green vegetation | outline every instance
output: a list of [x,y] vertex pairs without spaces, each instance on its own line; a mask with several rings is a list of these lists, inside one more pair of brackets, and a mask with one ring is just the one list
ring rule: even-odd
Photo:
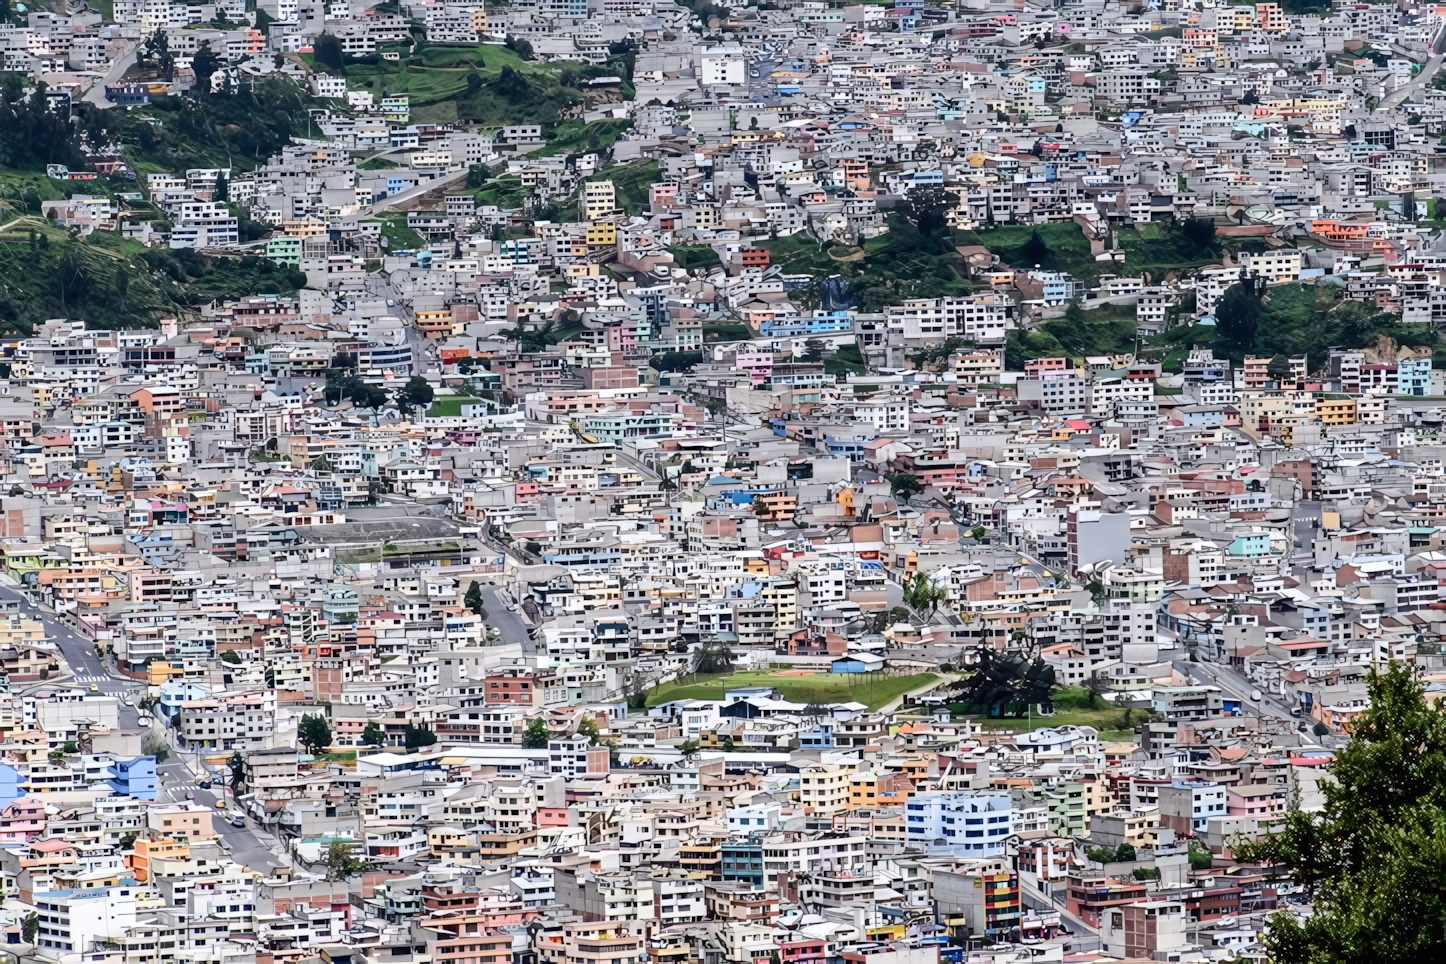
[[[1133,732],[1119,725],[1123,719],[1124,711],[1081,687],[1056,687],[1051,694],[1055,713],[1050,716],[1031,715],[1009,718],[999,718],[976,712],[961,704],[951,704],[953,718],[977,720],[992,729],[1026,731],[1031,723],[1035,726],[1058,726],[1067,725],[1090,726],[1099,731],[1102,739],[1127,741],[1133,739]],[[1131,714],[1143,718],[1146,714]]]
[[1140,225],[1134,230],[1120,230],[1119,241],[1126,254],[1124,265],[1126,274],[1135,275],[1147,272],[1157,280],[1167,271],[1206,265],[1220,261],[1220,244],[1215,238],[1215,224],[1208,218],[1191,218],[1183,221],[1154,222]]
[[1079,225],[1072,222],[1036,225],[1022,225],[1008,224],[982,228],[977,232],[958,232],[956,237],[959,244],[980,244],[999,256],[1006,263],[1018,268],[1031,269],[1037,264],[1044,270],[1065,271],[1083,281],[1092,281],[1097,278],[1099,271],[1090,249],[1090,245]]
[[[1164,371],[1179,371],[1189,350],[1196,345],[1213,345],[1217,353],[1239,363],[1245,354],[1274,357],[1280,366],[1288,356],[1308,353],[1312,369],[1322,364],[1329,347],[1370,348],[1384,335],[1405,346],[1435,347],[1437,354],[1446,355],[1446,346],[1425,326],[1401,324],[1397,315],[1387,314],[1371,304],[1350,299],[1340,287],[1297,283],[1270,287],[1255,293],[1248,285],[1234,285],[1216,307],[1217,325],[1181,325],[1140,341],[1140,356],[1161,361]],[[1137,344],[1133,307],[1107,306],[1087,311],[1076,303],[1069,306],[1063,318],[1043,323],[1027,331],[1010,331],[1006,354],[1007,366],[1017,370],[1030,358],[1061,356],[1076,357],[1134,352]]]
[[0,330],[28,332],[47,317],[81,317],[98,326],[128,328],[152,326],[158,317],[217,300],[265,292],[291,295],[306,282],[303,272],[253,256],[240,258],[203,256],[192,250],[147,249],[137,243],[103,232],[72,240],[66,231],[36,217],[17,217],[0,202],[0,269],[7,281],[0,299]]
[[619,167],[610,167],[588,178],[589,181],[611,180],[614,186],[618,206],[631,215],[640,214],[647,205],[650,186],[659,181],[659,166],[656,161]]
[[719,324],[705,323],[703,327],[703,334],[705,342],[718,341],[732,341],[749,339],[756,335],[747,325],[741,323],[731,324],[717,323]]
[[1111,305],[1087,311],[1076,301],[1069,305],[1063,318],[1043,323],[1029,330],[1013,330],[1009,332],[1006,350],[1006,364],[1012,370],[1022,370],[1024,361],[1032,358],[1061,356],[1076,357],[1133,352],[1137,333],[1134,307]]
[[841,347],[835,351],[833,355],[824,361],[824,369],[826,373],[835,376],[852,372],[861,373],[865,370],[865,363],[857,344],[849,344]]
[[686,269],[704,268],[722,263],[718,253],[709,245],[684,245],[680,244],[667,248],[673,255],[676,265]]
[[674,682],[655,687],[648,695],[649,706],[680,699],[723,699],[724,690],[757,686],[769,686],[779,691],[785,699],[798,703],[833,703],[855,701],[877,708],[903,694],[927,685],[939,678],[935,674],[927,673],[902,677],[882,677],[870,678],[872,674],[823,674],[802,677],[782,676],[774,672],[749,671],[709,677],[696,682]]
[[1308,353],[1312,370],[1322,363],[1330,346],[1354,348],[1374,346],[1379,336],[1385,335],[1404,345],[1425,347],[1438,344],[1437,336],[1427,326],[1401,325],[1398,317],[1378,310],[1375,305],[1350,299],[1342,288],[1326,285],[1290,284],[1266,288],[1263,293],[1252,292],[1246,284],[1231,287],[1217,306],[1217,349],[1238,362],[1246,354],[1284,356]]
[[532,152],[532,156],[568,154],[598,153],[606,150],[631,128],[632,120],[606,120],[590,123],[580,120],[571,120],[558,124],[551,134],[546,147]]
[[475,196],[479,204],[492,205],[505,209],[519,208],[532,193],[531,189],[523,185],[520,178],[514,175],[502,175],[491,179],[476,191]]
[[862,311],[879,311],[885,305],[916,297],[958,296],[975,290],[975,285],[969,281],[966,262],[953,248],[931,252],[926,243],[937,239],[922,235],[916,226],[900,213],[889,215],[889,233],[865,240],[862,245],[863,257],[846,260],[835,259],[811,237],[802,233],[759,243],[770,251],[772,263],[791,273],[807,273],[816,276],[812,291],[801,294],[800,301],[806,306],[819,304],[823,280],[837,274],[857,297],[856,307]]
[[422,236],[407,225],[407,216],[405,212],[383,212],[375,217],[382,223],[381,234],[386,239],[388,251],[415,250],[425,247],[426,243]]
[[1325,806],[1315,813],[1292,807],[1282,832],[1258,843],[1231,844],[1236,860],[1248,864],[1262,864],[1306,887],[1313,913],[1298,919],[1289,909],[1270,916],[1262,941],[1268,959],[1283,964],[1441,960],[1446,957],[1446,884],[1440,872],[1446,828],[1446,709],[1426,697],[1424,685],[1409,665],[1393,662],[1385,673],[1369,675],[1367,710],[1352,724],[1350,741],[1324,767],[1330,777],[1319,782]]
[[463,396],[437,396],[427,412],[427,417],[457,417],[461,415],[462,406],[482,403],[482,399]]

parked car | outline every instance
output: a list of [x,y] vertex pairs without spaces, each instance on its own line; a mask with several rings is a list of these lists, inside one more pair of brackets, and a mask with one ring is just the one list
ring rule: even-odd
[[230,823],[234,828],[244,828],[246,825],[245,817],[240,814],[236,814],[232,816]]

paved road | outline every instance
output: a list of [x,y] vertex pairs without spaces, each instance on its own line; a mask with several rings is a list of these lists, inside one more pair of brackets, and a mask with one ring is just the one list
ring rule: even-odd
[[432,190],[448,187],[466,178],[468,171],[464,170],[445,175],[422,182],[414,187],[389,196],[375,203],[371,207],[370,214],[374,215],[380,212],[408,202]]
[[109,108],[116,105],[105,99],[105,85],[116,83],[120,81],[136,60],[136,53],[138,48],[133,46],[129,53],[115,61],[109,71],[92,86],[83,97],[83,101],[95,105],[100,108]]
[[236,862],[262,873],[266,873],[286,865],[250,827],[238,828],[232,827],[223,811],[215,809],[215,803],[221,795],[230,795],[223,781],[230,771],[222,771],[210,790],[200,788],[191,768],[195,766],[195,756],[178,750],[174,756],[157,768],[160,779],[158,794],[159,799],[180,803],[189,800],[212,808],[216,816],[213,824],[220,835],[225,848]]
[[1317,525],[1321,519],[1322,503],[1318,501],[1301,500],[1293,507],[1291,520],[1296,547],[1298,551],[1310,554],[1313,559],[1313,546]]
[[1208,662],[1193,663],[1184,658],[1173,661],[1173,665],[1177,671],[1204,684],[1218,685],[1225,694],[1241,701],[1247,715],[1255,715],[1283,720],[1292,723],[1298,722],[1290,715],[1289,708],[1278,698],[1262,691],[1262,699],[1258,702],[1250,700],[1250,693],[1260,688],[1234,669],[1220,664]]
[[891,714],[897,711],[903,704],[906,697],[918,697],[936,688],[955,682],[959,677],[954,674],[940,674],[936,680],[896,697],[881,707],[876,712],[886,714]]
[[502,643],[520,643],[523,652],[528,654],[536,652],[536,645],[531,636],[532,628],[521,612],[514,613],[507,610],[505,600],[496,589],[479,587],[483,596],[484,606],[488,614],[487,625],[498,629]]
[[102,659],[96,651],[94,642],[84,637],[68,624],[56,618],[50,611],[36,606],[24,593],[10,586],[0,586],[0,602],[18,601],[22,613],[40,619],[52,641],[56,644],[75,681],[86,684],[95,684],[100,692],[111,694],[133,694],[142,688],[139,682],[116,679],[110,676]]
[[[1021,902],[1028,908],[1053,911],[1059,914],[1062,922],[1072,933],[1070,952],[1099,950],[1102,945],[1097,931],[1081,918],[1070,913],[1062,903],[1053,903],[1049,897],[1020,880]],[[1058,894],[1063,895],[1062,884]]]
[[1429,82],[1443,64],[1443,47],[1446,47],[1446,32],[1443,32],[1435,44],[1435,51],[1428,59],[1422,70],[1409,83],[1388,95],[1377,106],[1376,111],[1392,109],[1403,103],[1410,94]]

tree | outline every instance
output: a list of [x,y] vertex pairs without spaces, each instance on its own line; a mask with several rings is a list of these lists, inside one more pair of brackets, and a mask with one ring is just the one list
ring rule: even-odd
[[1043,264],[1048,260],[1050,253],[1048,246],[1041,237],[1036,227],[1032,232],[1030,238],[1021,249],[1021,255],[1024,261],[1030,266]]
[[380,747],[386,745],[386,735],[382,726],[376,721],[369,721],[364,728],[361,738],[362,745]]
[[165,762],[169,755],[169,748],[159,732],[155,730],[147,730],[142,737],[141,748],[144,755],[153,756],[158,764]]
[[527,749],[547,749],[550,734],[545,722],[541,717],[534,717],[527,724],[523,737],[523,746]]
[[822,341],[815,339],[807,339],[804,344],[804,351],[801,356],[802,360],[809,363],[815,363],[821,361],[825,350]]
[[1037,655],[1029,655],[1017,648],[1002,653],[986,648],[981,650],[976,674],[958,685],[963,691],[963,701],[969,705],[985,708],[991,716],[1019,715],[1028,706],[1038,704],[1047,710],[1053,707],[1052,694],[1056,681],[1054,669]]
[[479,583],[475,580],[472,580],[464,596],[464,605],[471,611],[476,614],[481,614],[484,610],[484,603]]
[[630,710],[642,710],[646,708],[648,690],[646,681],[640,673],[634,672],[628,677],[626,696],[627,704]]
[[1116,858],[1117,862],[1129,862],[1136,860],[1136,850],[1130,843],[1121,843],[1117,849]]
[[412,752],[423,747],[430,746],[437,743],[437,737],[431,729],[425,726],[415,726],[408,723],[404,729],[404,745],[407,752]]
[[34,945],[37,936],[39,923],[38,917],[35,912],[31,912],[22,919],[21,928],[22,942]]
[[355,407],[378,410],[385,405],[387,398],[385,389],[367,383],[360,378],[354,377],[347,380],[346,385],[346,396]]
[[213,193],[213,200],[226,202],[229,198],[229,190],[228,183],[225,172],[221,171],[217,175]]
[[1393,663],[1388,670],[1367,677],[1368,709],[1353,723],[1350,740],[1325,767],[1331,779],[1318,782],[1325,801],[1320,812],[1290,811],[1282,831],[1256,843],[1231,844],[1237,861],[1275,866],[1307,890],[1314,912],[1301,920],[1285,910],[1269,918],[1263,942],[1269,960],[1283,964],[1446,960],[1446,876],[1441,873],[1446,826],[1446,710],[1425,696],[1425,686],[1408,665]]
[[697,740],[691,739],[686,739],[678,747],[679,751],[685,756],[690,756],[697,752],[699,748],[699,744]]
[[887,476],[885,480],[889,483],[891,492],[895,497],[907,503],[913,495],[920,493],[924,488],[922,480],[917,476],[907,473],[898,473]]
[[128,304],[128,298],[129,274],[125,267],[122,265],[117,267],[114,278],[113,287],[119,309],[123,312],[127,310]]
[[433,389],[424,376],[417,375],[410,378],[406,384],[397,394],[396,399],[398,406],[404,413],[408,413],[415,409],[424,409],[431,405],[435,394]]
[[904,599],[907,605],[920,614],[932,616],[947,599],[948,593],[947,587],[943,586],[921,571],[916,571],[904,586]]
[[1192,871],[1204,871],[1213,868],[1213,855],[1208,849],[1193,838],[1189,843],[1188,852],[1188,859]]
[[942,186],[917,186],[910,189],[906,196],[902,212],[914,225],[923,239],[924,250],[934,251],[947,248],[949,244],[948,212],[957,208],[959,197],[956,193],[945,190]]
[[1262,311],[1253,281],[1246,281],[1233,285],[1227,289],[1217,305],[1215,312],[1217,333],[1230,345],[1239,350],[1248,350],[1254,345],[1259,327]]
[[203,99],[211,93],[212,76],[218,68],[219,64],[210,47],[208,42],[203,41],[198,48],[192,59],[192,69],[196,79],[196,91]]
[[234,796],[239,794],[245,783],[246,775],[244,758],[239,752],[234,752],[226,764],[230,771],[229,785]]
[[692,671],[696,674],[718,674],[730,672],[736,658],[730,646],[722,640],[715,639],[701,645],[693,654]]
[[298,742],[313,755],[317,755],[331,745],[332,737],[331,727],[325,716],[320,714],[305,714],[298,725]]
[[230,665],[238,665],[243,662],[239,654],[233,650],[226,650],[221,655],[221,661]]
[[333,35],[323,32],[313,43],[313,55],[315,62],[329,68],[335,73],[344,73],[344,53],[339,40]]
[[[505,40],[504,45],[516,53],[521,60],[532,60],[534,56],[534,52],[533,47],[530,42],[524,39],[508,35]],[[511,69],[504,67],[504,71]]]
[[1216,231],[1216,226],[1212,218],[1187,218],[1181,225],[1181,231],[1185,238],[1198,249],[1213,249],[1215,245]]
[[326,855],[327,880],[334,882],[343,881],[365,869],[366,862],[352,856],[352,844],[342,841],[334,841],[329,844]]
[[588,737],[590,746],[597,746],[600,741],[600,731],[596,722],[591,715],[584,714],[577,727],[576,731],[577,735]]

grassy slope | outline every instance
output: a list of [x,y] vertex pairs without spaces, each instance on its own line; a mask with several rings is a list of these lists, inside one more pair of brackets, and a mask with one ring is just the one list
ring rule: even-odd
[[[991,730],[1027,731],[1032,721],[1033,727],[1073,725],[1093,727],[1101,733],[1102,738],[1129,740],[1133,732],[1120,729],[1123,711],[1102,700],[1098,708],[1090,708],[1090,693],[1082,687],[1060,687],[1055,694],[1056,714],[1051,717],[991,718],[986,715],[971,713],[955,713],[953,718],[976,720]],[[1136,710],[1133,722],[1141,722],[1142,714]]]
[[[1083,281],[1093,281],[1099,275],[1099,269],[1090,251],[1090,246],[1079,225],[1071,222],[1036,225],[1008,224],[982,228],[976,232],[960,232],[958,236],[960,244],[982,244],[1007,263],[1018,268],[1031,268],[1037,263],[1046,269],[1067,271]],[[1024,249],[1036,231],[1049,252],[1040,259],[1029,260]]]
[[774,672],[753,672],[749,671],[723,676],[699,677],[701,683],[666,683],[649,693],[648,704],[653,705],[678,699],[723,699],[725,690],[756,686],[769,686],[779,691],[785,699],[800,703],[821,703],[862,702],[874,708],[884,705],[899,695],[929,684],[938,678],[935,674],[927,673],[903,677],[884,677],[869,681],[856,674],[823,674],[799,677],[781,676]]
[[427,413],[428,417],[453,417],[460,416],[462,405],[475,404],[482,400],[476,398],[461,396],[438,396],[434,401]]

